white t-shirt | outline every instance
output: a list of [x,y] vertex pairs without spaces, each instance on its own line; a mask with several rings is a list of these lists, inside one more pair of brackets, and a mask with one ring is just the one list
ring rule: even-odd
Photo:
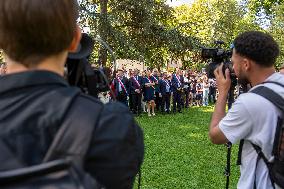
[[[254,185],[254,181],[256,176],[256,184],[258,189],[272,189],[272,187],[267,168],[263,160],[261,159],[256,166],[257,155],[253,147],[248,141],[249,141],[261,147],[264,154],[271,162],[273,160],[272,151],[276,127],[277,125],[277,117],[281,115],[281,111],[274,106],[271,102],[256,94],[250,93],[244,93],[239,96],[225,117],[219,122],[219,127],[229,141],[236,144],[240,139],[245,139],[242,152],[242,165],[240,166],[241,174],[238,184],[238,189],[252,189]],[[263,84],[279,94],[284,98],[284,88],[275,84],[267,84],[269,83]],[[284,76],[278,73],[274,73],[265,81],[275,81],[284,84]],[[259,86],[259,85],[251,89],[251,90]]]

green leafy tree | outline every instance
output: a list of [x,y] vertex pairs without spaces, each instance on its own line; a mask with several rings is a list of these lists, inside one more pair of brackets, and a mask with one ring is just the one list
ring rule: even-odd
[[[246,8],[236,0],[226,0],[222,1],[216,0],[195,0],[191,6],[185,5],[180,6],[175,9],[175,14],[177,22],[176,24],[179,31],[183,34],[189,36],[193,36],[199,41],[199,45],[206,47],[215,47],[214,41],[218,40],[222,40],[225,44],[222,48],[228,49],[234,38],[241,32],[249,30],[258,30],[262,29],[253,21],[255,20],[246,13]],[[194,49],[190,51],[185,55],[185,64],[190,67],[196,69],[206,66],[202,64],[203,61],[200,56],[200,49],[199,52],[196,48],[192,48]]]
[[284,13],[284,4],[280,4],[282,5],[277,5],[273,7],[273,18],[271,21],[271,25],[268,31],[269,31],[274,38],[278,42],[280,49],[280,55],[277,61],[276,67],[278,67],[278,69],[280,65],[284,63]]

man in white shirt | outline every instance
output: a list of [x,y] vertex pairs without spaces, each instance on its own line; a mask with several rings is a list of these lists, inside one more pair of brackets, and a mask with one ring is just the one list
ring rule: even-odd
[[[225,110],[227,100],[227,96],[231,83],[229,70],[225,70],[225,77],[222,71],[222,64],[214,72],[216,78],[219,94],[210,125],[209,133],[210,139],[214,144],[224,144],[230,141],[233,145],[242,139],[245,139],[242,154],[242,165],[240,166],[241,174],[238,184],[238,189],[251,189],[255,187],[258,189],[273,189],[272,183],[271,183],[266,165],[261,158],[257,163],[257,154],[250,142],[251,142],[261,147],[264,154],[271,162],[272,158],[272,150],[277,122],[277,117],[281,115],[280,110],[275,107],[271,102],[256,94],[250,93],[246,93],[239,96],[226,115]],[[272,81],[280,83],[284,83],[284,76],[278,73],[275,73],[274,64],[279,54],[279,47],[270,35],[256,31],[246,32],[240,35],[235,39],[234,44],[232,59],[234,71],[238,78],[239,83],[244,84],[251,83],[253,89],[260,86],[264,81]],[[274,84],[263,84],[284,97],[284,88]]]

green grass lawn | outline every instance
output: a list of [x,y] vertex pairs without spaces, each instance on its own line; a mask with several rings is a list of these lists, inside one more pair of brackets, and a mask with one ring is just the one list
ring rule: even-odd
[[[159,188],[163,189],[180,188],[216,189],[225,188],[226,180],[224,173],[226,162],[227,148],[223,145],[212,145],[208,138],[208,127],[213,109],[212,105],[207,107],[194,107],[187,110],[184,110],[182,114],[158,115],[154,117],[147,117],[147,115],[137,118],[137,120],[144,130],[145,144],[145,157],[142,169],[142,189],[154,189]],[[231,170],[230,188],[236,188],[239,173],[239,169],[236,165],[236,160],[238,147],[236,144],[233,148],[232,158],[231,163],[232,163]]]

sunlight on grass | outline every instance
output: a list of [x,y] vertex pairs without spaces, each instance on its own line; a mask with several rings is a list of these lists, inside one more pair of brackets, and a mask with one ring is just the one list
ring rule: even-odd
[[[142,169],[142,189],[153,189],[190,188],[215,189],[224,188],[226,179],[223,173],[226,162],[226,149],[224,145],[213,145],[208,138],[208,127],[213,109],[213,105],[206,107],[196,107],[184,110],[182,114],[158,115],[155,117],[141,117],[137,118],[137,122],[143,127],[145,138],[145,157]],[[236,188],[237,179],[239,174],[238,168],[235,164],[237,155],[237,147],[233,147],[232,164],[231,188]]]

